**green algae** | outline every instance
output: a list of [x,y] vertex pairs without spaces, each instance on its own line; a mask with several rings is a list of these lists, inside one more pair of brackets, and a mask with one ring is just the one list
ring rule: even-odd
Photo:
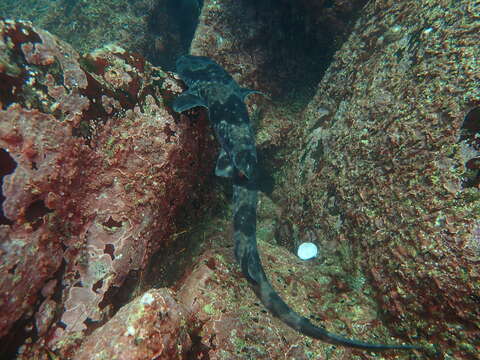
[[203,311],[207,314],[210,315],[214,315],[215,313],[215,309],[213,305],[211,304],[207,304],[203,307]]

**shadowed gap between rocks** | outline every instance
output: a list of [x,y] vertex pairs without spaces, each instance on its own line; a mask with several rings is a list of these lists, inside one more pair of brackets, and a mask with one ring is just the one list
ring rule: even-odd
[[3,211],[3,203],[6,199],[3,193],[3,180],[4,176],[8,175],[14,172],[17,165],[13,158],[9,154],[5,149],[0,149],[0,225],[12,225],[14,221],[12,221],[6,217]]

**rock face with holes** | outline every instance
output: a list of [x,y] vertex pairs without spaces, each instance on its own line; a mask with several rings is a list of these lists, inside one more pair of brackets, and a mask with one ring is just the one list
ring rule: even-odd
[[366,8],[349,39],[339,51],[318,88],[317,93],[305,111],[302,148],[290,164],[295,171],[291,172],[288,208],[291,222],[305,228],[316,226],[322,247],[351,245],[378,292],[379,303],[386,314],[393,330],[407,337],[437,344],[449,359],[478,359],[480,328],[480,269],[479,225],[480,201],[478,164],[480,127],[480,83],[478,35],[480,28],[478,5],[472,2],[428,1],[372,2]]
[[[117,47],[110,47],[82,56],[65,43],[48,33],[23,22],[1,21],[0,26],[0,141],[3,183],[2,213],[0,231],[1,244],[0,287],[0,336],[5,336],[3,344],[21,345],[17,342],[36,333],[49,349],[64,348],[87,329],[87,324],[107,319],[117,291],[134,271],[144,268],[151,254],[174,232],[176,216],[188,197],[195,197],[201,183],[211,171],[215,152],[205,116],[180,117],[172,113],[166,104],[181,90],[180,83],[172,76]],[[27,359],[28,347],[23,350]]]

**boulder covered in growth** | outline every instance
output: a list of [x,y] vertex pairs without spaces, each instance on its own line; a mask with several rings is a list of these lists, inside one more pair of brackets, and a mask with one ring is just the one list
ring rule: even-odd
[[2,21],[0,25],[0,149],[3,181],[2,192],[0,288],[0,336],[4,337],[4,344],[15,346],[31,337],[40,338],[48,348],[63,347],[85,331],[108,319],[119,305],[118,298],[122,298],[122,286],[147,264],[151,254],[168,242],[174,232],[178,213],[188,198],[195,198],[199,193],[200,185],[211,172],[215,151],[204,112],[192,113],[190,117],[176,115],[169,107],[170,100],[182,90],[182,85],[174,76],[152,66],[142,58],[114,46],[81,56],[68,44],[26,22]]
[[360,262],[377,290],[377,297],[392,329],[402,335],[438,344],[440,350],[453,359],[478,359],[480,328],[480,274],[479,269],[480,249],[479,234],[480,195],[479,188],[480,84],[478,33],[479,29],[478,10],[471,2],[453,3],[447,1],[369,2],[349,39],[338,52],[304,113],[302,147],[290,164],[297,169],[290,173],[289,197],[285,202],[290,221],[302,229],[315,229],[323,250],[332,249],[332,253],[345,246],[351,247],[355,261]]
[[74,0],[40,1],[18,0],[17,1],[0,3],[0,13],[3,18],[28,20],[34,22],[36,26],[46,30],[72,45],[78,51],[85,53],[92,51],[104,44],[113,43],[119,44],[130,52],[144,53],[148,50],[163,50],[157,46],[158,40],[154,34],[148,31],[154,9],[160,3],[165,3],[167,0],[98,0],[82,1]]

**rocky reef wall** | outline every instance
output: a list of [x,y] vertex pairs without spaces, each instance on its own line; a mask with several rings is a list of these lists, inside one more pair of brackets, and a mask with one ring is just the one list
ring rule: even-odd
[[[108,47],[81,56],[69,45],[47,32],[33,27],[29,22],[1,21],[0,96],[0,146],[2,154],[2,193],[0,289],[1,297],[0,334],[3,338],[2,347],[30,338],[42,339],[36,344],[53,349],[74,341],[93,323],[100,324],[114,313],[125,282],[146,266],[151,255],[171,239],[179,212],[187,200],[195,197],[206,177],[211,174],[215,149],[204,112],[194,112],[188,117],[172,113],[168,104],[174,96],[182,91],[182,84],[172,75],[152,66],[139,56],[131,54],[118,47]],[[34,356],[25,349],[25,359]]]
[[478,359],[480,330],[478,302],[480,298],[479,247],[478,237],[480,206],[479,177],[480,72],[478,62],[480,56],[477,35],[480,28],[476,2],[428,1],[372,2],[368,4],[348,40],[336,54],[313,99],[304,112],[301,149],[290,165],[295,168],[290,177],[289,189],[297,189],[287,201],[291,221],[303,229],[314,229],[321,244],[333,253],[346,246],[351,247],[356,261],[362,264],[377,292],[378,302],[390,326],[396,333],[438,344],[441,353],[432,358],[453,359]]
[[248,0],[242,1],[228,0],[220,2],[212,0],[205,0],[199,17],[199,23],[191,43],[190,52],[195,55],[203,55],[213,57],[226,68],[236,79],[246,86],[263,91],[273,97],[292,97],[295,92],[302,92],[316,86],[328,64],[335,49],[345,38],[350,31],[354,20],[360,12],[361,7],[365,4],[366,0],[344,1],[299,1],[283,0],[279,1],[263,0],[256,1]]
[[[184,87],[174,75],[152,66],[141,57],[114,46],[80,55],[68,44],[26,22],[2,21],[0,28],[0,158],[3,178],[0,275],[2,344],[11,343],[19,359],[167,358],[196,359],[479,359],[479,317],[480,198],[479,187],[480,82],[478,36],[480,25],[477,3],[452,1],[372,1],[360,11],[364,1],[279,1],[275,10],[271,2],[205,1],[191,49],[194,54],[213,56],[243,84],[263,91],[276,98],[248,99],[256,127],[260,157],[277,182],[268,195],[260,194],[257,234],[262,260],[273,285],[292,308],[332,331],[351,337],[380,342],[405,342],[425,345],[426,351],[373,353],[333,346],[304,337],[265,312],[233,260],[229,211],[200,228],[175,229],[187,198],[199,196],[199,185],[212,173],[215,145],[203,111],[196,111],[181,117],[171,111],[170,102]],[[326,43],[325,34],[346,34],[355,15],[359,19],[329,65],[316,53],[304,64],[309,52],[295,54],[295,47],[276,45],[295,40],[296,33],[282,33],[291,24],[305,24],[298,46]],[[167,288],[144,290],[138,281],[153,253],[185,235],[184,242],[171,252],[171,259],[157,255],[154,270],[159,279],[170,261],[181,268],[182,278]],[[306,84],[298,74],[310,75],[312,68],[319,72],[308,81],[322,78],[306,108],[283,97]],[[318,259],[302,263],[288,249],[305,240],[317,242],[321,250]],[[165,1],[147,7],[162,18]],[[199,256],[191,255],[192,244],[200,244]],[[168,41],[154,43],[161,49]],[[202,204],[204,212],[213,204]]]

